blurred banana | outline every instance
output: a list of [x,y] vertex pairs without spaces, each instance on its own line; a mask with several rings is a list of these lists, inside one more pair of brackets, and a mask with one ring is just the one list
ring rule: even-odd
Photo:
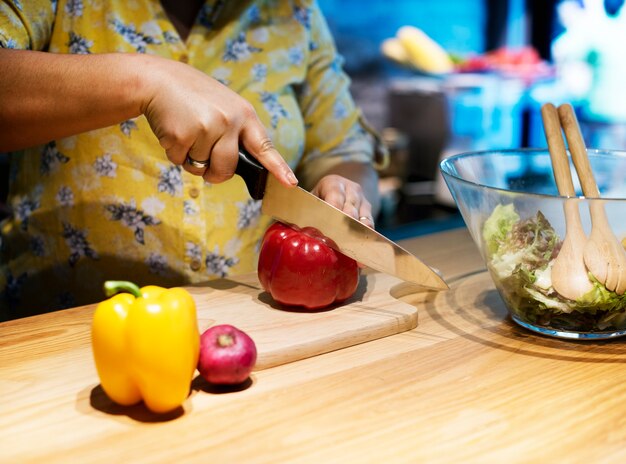
[[[435,74],[441,74],[453,71],[453,63],[449,55],[442,47],[429,37],[421,30],[412,26],[403,26],[397,32],[397,39],[402,48],[407,60],[416,68],[425,72]],[[387,44],[387,52],[391,47],[391,53],[395,53],[395,56],[403,56],[396,49],[397,47],[396,42],[391,42],[391,45]]]
[[383,55],[399,64],[412,67],[413,66],[405,49],[399,39],[395,38],[388,38],[383,41],[381,45],[381,50]]

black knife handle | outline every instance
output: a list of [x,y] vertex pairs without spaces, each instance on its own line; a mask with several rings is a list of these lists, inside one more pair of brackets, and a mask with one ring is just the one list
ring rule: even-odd
[[264,167],[244,149],[240,146],[239,151],[239,158],[235,173],[242,177],[245,183],[251,197],[256,200],[261,200],[264,195],[267,178],[269,171]]

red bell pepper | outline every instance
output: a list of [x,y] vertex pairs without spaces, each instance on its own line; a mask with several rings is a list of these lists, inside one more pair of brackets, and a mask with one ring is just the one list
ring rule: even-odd
[[359,277],[359,268],[356,261],[331,248],[332,241],[321,234],[317,229],[311,227],[299,228],[276,222],[266,231],[261,248],[258,265],[258,277],[263,287],[277,302],[292,306],[302,306],[309,309],[319,309],[347,299],[353,295],[358,285]]

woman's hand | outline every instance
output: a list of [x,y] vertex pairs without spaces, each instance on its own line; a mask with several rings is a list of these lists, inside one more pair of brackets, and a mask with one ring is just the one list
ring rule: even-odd
[[362,186],[357,183],[339,175],[333,174],[323,176],[313,188],[312,193],[333,206],[341,210],[369,227],[374,228],[374,221],[372,211],[372,205],[365,196]]
[[[236,93],[214,79],[188,65],[174,61],[150,57],[144,74],[150,76],[148,95],[142,106],[142,111],[170,160],[193,174],[200,175],[208,182],[217,183],[230,179],[234,174],[238,159],[238,148],[240,143],[263,165],[285,185],[294,185],[298,182],[290,168],[275,148],[251,104]],[[193,166],[185,161],[189,159],[208,165],[207,168]]]
[[[0,49],[0,128],[0,151],[14,151],[61,138],[113,125],[144,114],[171,161],[215,184],[233,176],[238,158],[239,142],[285,185],[295,185],[297,181],[290,168],[273,146],[250,103],[220,83],[186,64],[146,54],[120,53],[77,55],[18,50]],[[200,162],[210,161],[209,169],[199,169],[184,163],[188,156]]]

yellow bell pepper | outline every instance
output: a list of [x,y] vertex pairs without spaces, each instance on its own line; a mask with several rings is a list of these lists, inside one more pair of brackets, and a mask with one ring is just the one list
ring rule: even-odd
[[[103,391],[115,402],[122,405],[133,405],[143,400],[148,409],[157,413],[168,412],[182,405],[189,393],[191,381],[198,362],[200,337],[197,322],[195,303],[190,294],[182,288],[167,289],[155,286],[139,287],[129,282],[119,281],[109,281],[105,283],[105,293],[111,297],[98,305],[94,314],[92,326],[92,347],[96,367]],[[121,291],[131,292],[114,294]]]

